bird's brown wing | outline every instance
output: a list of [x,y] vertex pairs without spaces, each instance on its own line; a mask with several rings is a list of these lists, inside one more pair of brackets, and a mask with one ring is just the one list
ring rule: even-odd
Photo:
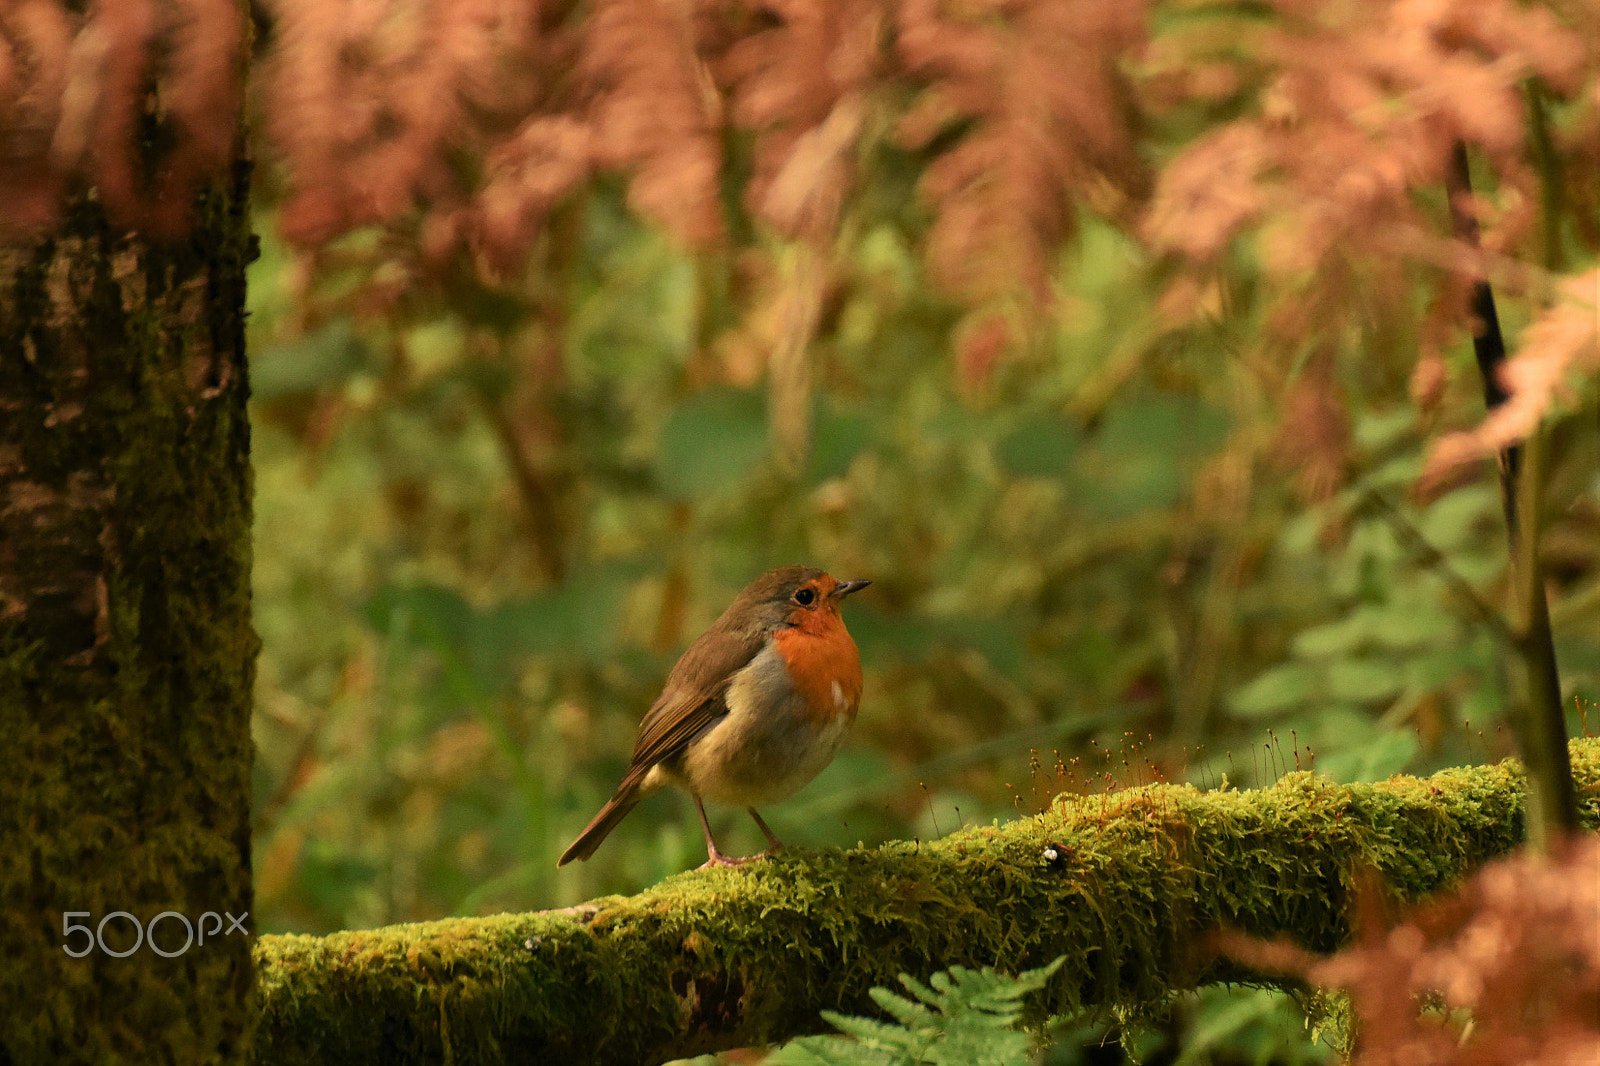
[[641,722],[639,736],[619,793],[641,779],[653,767],[674,754],[703,729],[727,713],[724,697],[733,676],[751,661],[761,649],[764,640],[757,634],[749,637],[714,631],[706,633],[685,652],[670,674],[664,690]]

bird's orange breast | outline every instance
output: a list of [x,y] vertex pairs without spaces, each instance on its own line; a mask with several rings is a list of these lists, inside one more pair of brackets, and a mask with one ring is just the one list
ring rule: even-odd
[[819,724],[830,722],[841,714],[852,722],[858,707],[863,681],[858,650],[836,609],[825,608],[818,611],[798,611],[790,627],[778,630],[772,637],[784,659],[792,682],[803,699],[808,716]]

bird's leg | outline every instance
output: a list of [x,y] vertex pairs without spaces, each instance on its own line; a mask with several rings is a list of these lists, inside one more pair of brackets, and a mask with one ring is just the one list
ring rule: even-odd
[[746,808],[769,843],[768,855],[774,855],[783,850],[784,846],[754,808]]
[[709,859],[698,869],[704,869],[722,866],[737,866],[749,861],[751,859],[729,857],[722,854],[715,843],[701,799],[697,794],[691,793],[705,838]]

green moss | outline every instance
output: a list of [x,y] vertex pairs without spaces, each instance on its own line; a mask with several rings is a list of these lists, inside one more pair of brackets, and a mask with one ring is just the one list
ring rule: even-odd
[[[609,897],[568,911],[454,920],[316,937],[261,937],[258,946],[263,1011],[260,1035],[265,1062],[286,1063],[364,1060],[475,1063],[534,1061],[638,1063],[816,1032],[821,1008],[870,1013],[869,988],[957,964],[1019,971],[1065,956],[1042,1005],[1054,1014],[1101,1006],[1136,1015],[1160,1012],[1174,991],[1242,974],[1200,950],[1207,932],[1223,926],[1328,950],[1344,941],[1357,871],[1375,869],[1401,899],[1416,899],[1450,884],[1521,840],[1523,803],[1520,770],[1507,763],[1369,785],[1338,786],[1299,772],[1264,790],[1202,793],[1189,786],[1158,785],[1063,802],[1047,815],[963,832],[932,843],[894,842],[879,848],[795,854],[745,868],[680,874],[633,898]],[[1572,748],[1580,788],[1600,784],[1600,742],[1579,741]],[[1586,825],[1600,820],[1593,797],[1585,805]]]
[[[0,518],[0,586],[20,609],[0,616],[0,852],[0,1062],[237,1062],[247,1055],[253,972],[247,939],[235,933],[165,960],[146,945],[121,960],[99,951],[74,959],[63,951],[64,912],[89,912],[88,925],[119,909],[146,923],[161,911],[247,913],[251,908],[249,848],[250,708],[256,641],[250,622],[250,481],[243,331],[244,265],[250,253],[245,165],[202,196],[200,226],[183,241],[155,244],[111,227],[92,197],[78,197],[50,239],[0,252],[0,409],[22,413],[0,418],[0,490],[23,485],[38,506]],[[175,949],[184,935],[176,922],[162,925],[162,945]]]

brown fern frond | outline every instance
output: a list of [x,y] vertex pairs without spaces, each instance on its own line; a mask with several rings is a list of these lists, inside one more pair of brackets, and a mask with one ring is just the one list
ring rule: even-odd
[[81,35],[86,54],[97,54],[99,67],[91,76],[98,84],[98,98],[88,150],[91,157],[100,194],[110,207],[120,212],[131,210],[141,199],[141,170],[138,157],[139,133],[137,124],[146,107],[146,91],[152,77],[150,47],[158,32],[157,13],[153,0],[110,0],[96,5]]
[[[99,82],[87,147],[92,166],[90,177],[112,216],[125,224],[159,236],[176,236],[192,222],[192,198],[200,183],[231,159],[239,136],[238,113],[242,84],[242,12],[227,0],[180,0],[158,6],[148,0],[104,0],[94,5],[79,40],[85,62],[74,65],[74,73]],[[70,150],[63,140],[62,157]],[[151,123],[162,133],[152,134]]]
[[[1511,1062],[1559,1063],[1592,1060],[1600,1049],[1600,849],[1587,839],[1556,860],[1529,855],[1490,864],[1456,895],[1426,908],[1387,933],[1373,928],[1361,943],[1311,967],[1307,975],[1314,981],[1348,988],[1363,1032],[1353,1060],[1358,1064],[1456,1064]],[[1428,1021],[1419,1009],[1420,996],[1437,996],[1448,1010],[1471,1011],[1471,1028]]]
[[905,146],[919,150],[959,122],[971,127],[926,167],[921,188],[938,212],[929,240],[929,262],[940,282],[957,295],[991,301],[1019,288],[1041,302],[1047,298],[1051,250],[1071,232],[1073,204],[1108,188],[1123,198],[1141,197],[1145,175],[1133,145],[1128,88],[1117,60],[1144,36],[1144,7],[1142,3],[1106,4],[1088,0],[1021,0],[966,14],[948,14],[936,0],[906,0],[899,7],[897,50],[906,71],[926,83],[920,101],[901,120],[899,132]]
[[1567,279],[1559,286],[1560,301],[1544,311],[1523,332],[1519,349],[1502,367],[1500,384],[1510,396],[1473,429],[1451,434],[1436,442],[1430,454],[1422,478],[1424,486],[1449,477],[1461,466],[1498,453],[1526,439],[1568,390],[1571,376],[1580,373],[1600,373],[1600,268]]
[[1415,200],[1417,189],[1441,187],[1456,143],[1474,144],[1487,155],[1502,183],[1506,207],[1485,231],[1485,248],[1514,248],[1528,233],[1538,184],[1522,158],[1526,131],[1522,82],[1535,74],[1556,92],[1576,93],[1594,74],[1600,51],[1576,29],[1558,21],[1548,9],[1501,0],[1448,3],[1357,3],[1340,6],[1281,0],[1277,23],[1257,35],[1269,75],[1252,114],[1216,129],[1180,155],[1163,173],[1142,230],[1155,249],[1198,263],[1212,262],[1235,236],[1270,218],[1265,265],[1280,280],[1313,274],[1334,258],[1410,256],[1433,236],[1439,222]]
[[968,395],[976,394],[989,379],[994,369],[1014,340],[1012,323],[1001,313],[991,311],[970,314],[959,330],[956,351],[957,382]]
[[239,137],[238,113],[243,77],[243,11],[229,0],[97,0],[80,13],[58,3],[20,0],[0,6],[0,123],[8,141],[0,165],[7,196],[0,210],[0,228],[31,233],[54,220],[69,180],[93,185],[111,217],[119,224],[156,236],[175,237],[192,223],[193,198],[200,186],[232,160]]
[[600,0],[585,27],[580,69],[591,99],[592,152],[598,165],[631,173],[629,200],[635,209],[657,221],[691,246],[704,247],[720,242],[724,229],[720,200],[722,99],[699,52],[698,30],[692,2],[673,3],[668,0]]
[[1297,487],[1305,500],[1318,502],[1325,500],[1342,484],[1348,454],[1350,433],[1344,397],[1336,377],[1337,362],[1332,348],[1325,348],[1312,356],[1288,392],[1274,452],[1276,460],[1284,467],[1297,472]]
[[391,223],[414,206],[458,202],[466,191],[451,166],[451,152],[482,145],[486,127],[504,124],[504,113],[528,105],[530,62],[538,35],[531,6],[523,0],[417,0],[384,5],[347,0],[274,0],[277,42],[265,74],[269,133],[285,157],[291,189],[279,223],[292,240],[317,243],[359,225]]
[[[1173,257],[1191,278],[1209,278],[1237,238],[1247,235],[1267,286],[1269,332],[1280,354],[1293,353],[1309,338],[1329,341],[1353,322],[1414,320],[1410,300],[1419,282],[1432,290],[1429,314],[1401,343],[1424,354],[1413,375],[1412,389],[1424,405],[1436,401],[1445,378],[1440,353],[1450,327],[1458,330],[1473,284],[1493,271],[1507,290],[1528,292],[1541,271],[1527,268],[1549,198],[1528,158],[1528,81],[1533,77],[1558,98],[1594,93],[1600,68],[1597,16],[1573,9],[1558,19],[1548,7],[1509,0],[1407,0],[1330,5],[1309,0],[1278,0],[1273,20],[1254,19],[1248,31],[1255,50],[1240,66],[1239,82],[1259,86],[1244,115],[1206,133],[1165,167],[1140,230],[1153,249]],[[1525,431],[1531,410],[1544,410],[1560,366],[1573,362],[1576,341],[1536,340],[1521,409],[1495,415],[1494,429],[1444,442],[1430,467],[1438,475],[1494,441]],[[1482,242],[1472,246],[1454,236],[1449,217],[1435,206],[1460,144],[1472,145],[1495,175],[1493,196],[1464,197],[1450,207],[1473,217]],[[1192,46],[1196,63],[1213,62],[1216,40],[1166,42],[1167,51]],[[1161,70],[1176,69],[1177,56],[1162,53]],[[1177,282],[1186,293],[1196,282]]]
[[1215,261],[1239,232],[1259,220],[1268,207],[1268,194],[1262,183],[1263,176],[1274,163],[1277,147],[1270,143],[1268,132],[1257,123],[1232,123],[1203,136],[1163,170],[1142,227],[1147,239],[1159,248],[1201,265]]
[[889,15],[883,0],[786,0],[763,9],[778,25],[753,32],[733,44],[719,67],[719,76],[731,85],[732,117],[739,126],[756,131],[755,170],[744,195],[748,209],[786,237],[822,243],[832,239],[842,203],[854,180],[853,154],[865,122],[869,98],[885,67],[884,42]]
[[1232,932],[1213,937],[1219,951],[1259,970],[1299,976],[1321,986],[1347,989],[1358,1033],[1349,1060],[1356,1066],[1484,1066],[1501,1063],[1572,1063],[1594,1061],[1600,1054],[1600,847],[1592,837],[1579,836],[1553,858],[1526,853],[1489,864],[1449,896],[1416,908],[1399,923],[1383,914],[1389,902],[1371,879],[1357,890],[1359,940],[1334,955],[1318,957],[1290,943],[1267,943]]
[[6,131],[6,149],[0,153],[0,184],[7,192],[0,200],[0,232],[33,233],[50,224],[56,217],[66,167],[58,166],[52,146],[59,134],[64,95],[67,88],[73,28],[61,6],[49,0],[21,0],[0,9],[0,128]]
[[165,198],[174,201],[186,198],[202,177],[223,167],[232,157],[240,141],[239,117],[244,81],[244,23],[236,0],[183,0],[177,5],[178,20],[171,33],[174,46],[166,67],[168,74],[162,89],[162,104],[168,121],[177,132],[176,146],[163,161]]
[[493,149],[487,159],[487,182],[472,204],[469,239],[495,270],[503,275],[513,270],[530,249],[552,206],[590,176],[594,162],[593,132],[588,124],[570,116],[537,116],[525,122],[515,135]]

